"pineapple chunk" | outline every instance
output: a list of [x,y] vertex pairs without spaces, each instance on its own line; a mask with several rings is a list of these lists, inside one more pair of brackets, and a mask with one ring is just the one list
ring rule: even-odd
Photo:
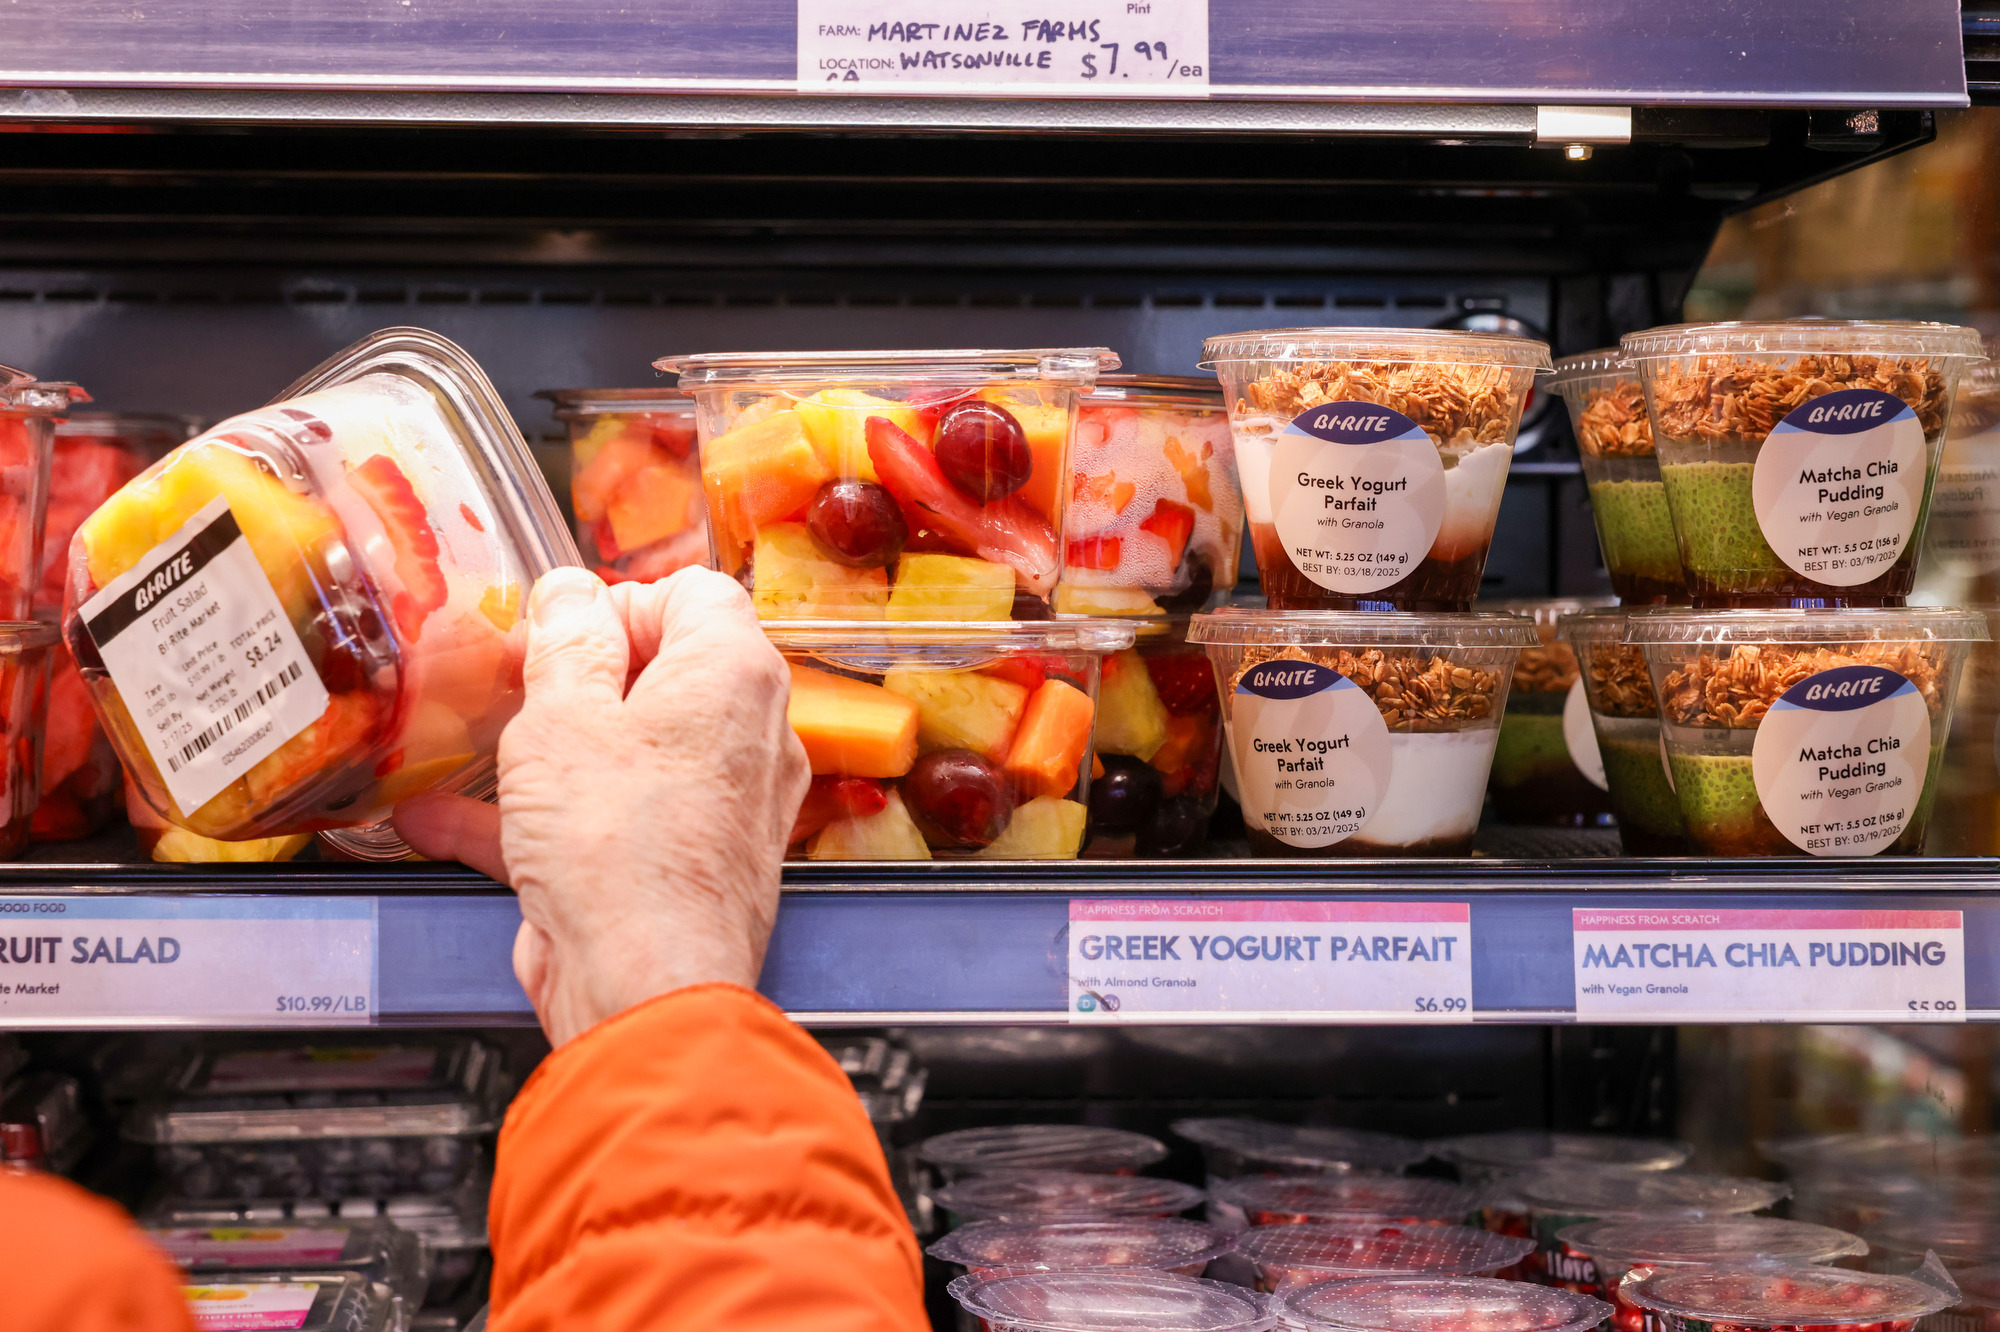
[[1043,795],[1018,806],[1000,837],[975,854],[980,858],[1005,859],[1075,859],[1081,846],[1088,812],[1087,807],[1078,802]]
[[886,673],[881,686],[916,703],[919,715],[919,752],[961,748],[970,749],[997,763],[1003,761],[1027,704],[1028,690],[1018,683],[970,671],[947,671],[895,668]]
[[262,863],[288,861],[308,847],[313,839],[310,833],[239,841],[224,841],[206,838],[182,828],[168,826],[151,852],[152,859],[158,862],[183,863]]
[[881,619],[890,596],[886,570],[853,568],[825,559],[804,523],[776,523],[757,531],[753,559],[754,582],[753,605],[761,619],[823,618],[846,619]]
[[824,389],[799,402],[794,409],[814,445],[840,476],[880,482],[869,456],[865,436],[865,421],[872,416],[884,417],[919,442],[928,441],[933,429],[920,413],[906,404],[852,389]]
[[1057,613],[1099,616],[1156,616],[1163,613],[1160,607],[1143,589],[1135,588],[1088,586],[1065,581],[1055,589],[1054,608]]
[[888,620],[945,621],[1010,620],[1016,581],[1014,570],[1005,565],[974,558],[932,553],[906,554],[898,564],[896,580],[887,602]]
[[899,794],[892,790],[883,809],[872,815],[837,820],[827,825],[811,841],[807,853],[811,860],[930,860],[931,854],[927,844],[908,813]]
[[1149,760],[1169,739],[1168,714],[1136,649],[1128,649],[1104,659],[1093,742],[1098,751]]

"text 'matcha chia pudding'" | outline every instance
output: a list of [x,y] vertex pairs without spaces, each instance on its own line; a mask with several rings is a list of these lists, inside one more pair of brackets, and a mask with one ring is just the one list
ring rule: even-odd
[[1647,653],[1672,779],[1693,850],[1719,856],[1920,854],[1961,670],[1970,646],[1989,637],[1985,619],[1976,613],[1936,608],[1825,610],[1740,610],[1717,612],[1658,611],[1631,619],[1627,636]]
[[1909,1332],[1923,1318],[1960,1302],[1961,1291],[1934,1256],[1909,1275],[1889,1275],[1825,1266],[1741,1264],[1715,1267],[1659,1270],[1642,1279],[1624,1282],[1623,1295],[1631,1304],[1652,1314],[1663,1332],[1751,1332],[1757,1328],[1789,1332]]
[[1521,650],[1540,644],[1533,623],[1512,615],[1277,611],[1227,607],[1193,619],[1188,640],[1206,645],[1217,676],[1248,840],[1258,856],[1458,856],[1470,853],[1515,662]]
[[1273,1307],[1285,1324],[1311,1332],[1584,1332],[1599,1325],[1611,1311],[1608,1305],[1588,1295],[1523,1282],[1473,1276],[1398,1276],[1314,1281],[1274,1296]]
[[1609,820],[1612,805],[1575,651],[1557,626],[1563,615],[1609,604],[1603,599],[1564,598],[1481,603],[1481,609],[1517,615],[1534,623],[1539,643],[1523,650],[1514,665],[1489,782],[1494,815],[1505,824],[1596,828]]
[[1263,592],[1273,609],[1469,610],[1480,586],[1522,413],[1536,374],[1550,369],[1547,344],[1507,334],[1375,328],[1317,328],[1238,333],[1207,340],[1201,365],[1216,370],[1227,396],[1243,498]]
[[1870,1245],[1851,1233],[1812,1223],[1758,1216],[1737,1216],[1708,1219],[1617,1218],[1587,1222],[1560,1231],[1557,1238],[1565,1249],[1594,1261],[1605,1296],[1614,1305],[1613,1332],[1647,1332],[1645,1311],[1630,1302],[1619,1288],[1628,1278],[1639,1281],[1659,1270],[1749,1262],[1821,1264],[1868,1254]]
[[1558,630],[1568,639],[1578,664],[1579,683],[1597,739],[1597,748],[1623,850],[1629,856],[1668,856],[1686,853],[1686,828],[1670,777],[1653,686],[1643,648],[1625,641],[1631,613],[1618,607],[1572,613],[1562,617]]
[[1625,605],[1686,603],[1688,592],[1639,374],[1614,347],[1560,359],[1547,388],[1567,402],[1579,451],[1600,548],[1614,592]]
[[1985,355],[1973,329],[1916,322],[1797,320],[1788,322],[1695,324],[1650,329],[1621,339],[1621,352],[1638,367],[1645,388],[1663,481],[1694,603],[1702,606],[1901,605],[1911,590],[1925,518],[1956,384],[1965,369]]

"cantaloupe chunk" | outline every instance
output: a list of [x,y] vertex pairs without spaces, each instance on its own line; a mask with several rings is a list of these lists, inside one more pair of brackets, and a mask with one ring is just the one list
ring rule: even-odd
[[724,538],[723,547],[732,553],[740,551],[764,524],[800,515],[823,483],[835,475],[832,466],[811,443],[796,412],[785,411],[711,439],[702,449],[702,472],[711,518]]
[[[626,553],[679,534],[697,521],[699,491],[679,463],[665,461],[657,465],[644,466],[629,474],[611,494],[605,512],[619,550]],[[666,459],[665,450],[653,450],[661,458]]]
[[837,618],[882,620],[889,597],[887,570],[880,568],[854,568],[827,560],[804,523],[770,523],[757,531],[753,557],[753,605],[761,619]]
[[1003,768],[1026,793],[1063,797],[1077,786],[1083,758],[1090,745],[1094,710],[1088,694],[1060,680],[1049,679],[1033,693]]
[[1087,806],[1079,802],[1043,796],[1025,802],[1016,808],[1007,827],[995,841],[975,853],[978,858],[1001,859],[1074,859],[1080,850],[1088,814]]
[[1053,523],[1060,511],[1063,487],[1068,478],[1067,459],[1071,414],[1068,410],[1041,400],[1040,394],[1028,395],[1019,390],[996,388],[981,391],[980,396],[1001,406],[1016,418],[1024,431],[1033,460],[1030,478],[1017,495]]
[[919,749],[923,754],[943,749],[969,749],[997,763],[1004,760],[1029,699],[1029,690],[1023,685],[973,671],[895,668],[884,675],[883,687],[915,702],[919,710]]
[[1017,576],[1009,566],[981,559],[937,553],[905,554],[899,562],[887,609],[888,620],[947,621],[1005,620],[1011,618]]
[[915,703],[882,687],[791,663],[791,692],[787,719],[806,749],[813,773],[889,778],[907,774],[917,756],[919,713]]
[[929,440],[933,426],[916,410],[903,403],[851,389],[825,389],[798,403],[795,410],[814,444],[840,475],[879,483],[879,477],[868,455],[864,425],[869,416],[883,417],[921,443]]

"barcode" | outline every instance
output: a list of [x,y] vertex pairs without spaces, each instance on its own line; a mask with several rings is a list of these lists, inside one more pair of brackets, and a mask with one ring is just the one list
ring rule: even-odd
[[236,707],[231,714],[222,718],[183,747],[178,757],[168,756],[169,770],[175,773],[225,735],[238,724],[270,702],[277,694],[302,676],[302,663],[293,662]]

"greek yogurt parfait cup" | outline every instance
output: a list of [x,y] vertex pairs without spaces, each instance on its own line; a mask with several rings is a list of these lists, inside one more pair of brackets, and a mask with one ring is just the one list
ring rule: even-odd
[[1107,1127],[1055,1124],[993,1125],[950,1132],[925,1139],[914,1149],[917,1158],[935,1168],[946,1182],[968,1176],[1032,1170],[1063,1171],[1094,1174],[1131,1175],[1165,1158],[1169,1151],[1164,1143],[1147,1135]]
[[1268,1332],[1277,1322],[1266,1310],[1265,1298],[1240,1286],[1159,1272],[1124,1269],[965,1275],[948,1284],[947,1291],[988,1332]]
[[1567,1244],[1562,1237],[1572,1227],[1601,1219],[1696,1220],[1747,1215],[1767,1208],[1790,1195],[1789,1185],[1741,1177],[1681,1172],[1655,1172],[1551,1170],[1522,1179],[1515,1189],[1526,1205],[1530,1232],[1538,1247],[1526,1267],[1530,1279],[1588,1294],[1601,1294],[1605,1282],[1592,1256]]
[[1188,640],[1206,645],[1220,687],[1226,730],[1249,842],[1256,855],[1302,857],[1402,857],[1467,855],[1478,824],[1513,669],[1521,650],[1541,643],[1531,622],[1512,615],[1285,611],[1226,608],[1194,618]]
[[1896,1276],[1826,1266],[1742,1264],[1657,1271],[1643,1279],[1624,1282],[1623,1293],[1628,1302],[1652,1315],[1663,1332],[1749,1332],[1753,1329],[1774,1329],[1783,1332],[1909,1332],[1921,1320],[1959,1303],[1962,1291],[1933,1257],[1908,1276]]
[[[1646,1314],[1620,1292],[1622,1282],[1641,1280],[1657,1271],[1750,1261],[1801,1264],[1823,1264],[1867,1254],[1870,1246],[1857,1235],[1820,1225],[1769,1217],[1743,1216],[1712,1219],[1610,1219],[1583,1223],[1560,1232],[1557,1238],[1569,1250],[1594,1261],[1605,1296],[1614,1305],[1613,1332],[1648,1332]],[[1903,1270],[1922,1261],[1921,1254]]]
[[1516,1263],[1533,1249],[1533,1241],[1456,1225],[1417,1226],[1386,1233],[1379,1224],[1348,1222],[1255,1227],[1243,1235],[1237,1248],[1255,1266],[1259,1288],[1272,1293],[1319,1280],[1407,1275],[1490,1276]]
[[1685,604],[1688,592],[1639,374],[1615,347],[1559,359],[1548,388],[1566,401],[1578,447],[1602,555],[1614,590],[1624,605]]
[[696,433],[694,400],[682,391],[665,388],[545,390],[535,395],[551,401],[571,440],[570,491],[577,543],[584,559],[607,583],[659,580],[684,567],[707,565],[710,550]]
[[1273,1307],[1285,1324],[1314,1332],[1589,1332],[1610,1314],[1609,1306],[1589,1296],[1520,1282],[1481,1277],[1402,1276],[1318,1281],[1289,1289],[1273,1298]]
[[1216,370],[1227,396],[1242,492],[1263,593],[1272,609],[1469,610],[1479,590],[1523,408],[1537,373],[1550,370],[1547,344],[1502,333],[1372,328],[1305,328],[1241,333],[1211,338],[1204,345],[1202,366]]
[[1494,815],[1502,822],[1519,825],[1598,827],[1611,821],[1612,804],[1574,648],[1557,626],[1564,615],[1609,604],[1606,600],[1569,598],[1484,603],[1481,609],[1517,615],[1534,623],[1539,643],[1522,651],[1514,665],[1512,686],[1507,695],[1489,783]]
[[1959,677],[1970,645],[1988,638],[1986,622],[1977,613],[1937,608],[1846,610],[1660,611],[1632,618],[1627,638],[1644,648],[1657,697],[1671,777],[1694,851],[1717,856],[1921,854]]
[[1620,350],[1638,369],[1645,388],[1660,470],[1694,604],[1705,607],[1902,605],[1911,588],[1954,391],[1964,369],[1985,356],[1974,330],[1932,323],[1798,320],[1670,326],[1625,336]]
[[931,1256],[964,1267],[969,1275],[982,1276],[1004,1272],[1073,1270],[1087,1268],[1139,1268],[1195,1277],[1201,1276],[1210,1262],[1233,1251],[1235,1237],[1204,1222],[1173,1218],[1119,1218],[1110,1220],[1053,1222],[982,1221],[960,1226],[926,1249]]
[[1479,1213],[1480,1192],[1449,1181],[1431,1178],[1355,1172],[1329,1175],[1248,1177],[1219,1183],[1212,1190],[1213,1201],[1238,1210],[1250,1226],[1291,1225],[1315,1222],[1340,1223],[1364,1221],[1380,1225],[1387,1234],[1414,1226],[1464,1223]]
[[1118,1218],[1173,1218],[1203,1203],[1204,1191],[1175,1181],[1145,1177],[1052,1170],[1022,1170],[962,1177],[936,1189],[932,1196],[954,1226],[970,1221],[1001,1220],[1040,1222],[1108,1220]]
[[1662,742],[1658,708],[1644,650],[1625,641],[1631,612],[1610,608],[1565,614],[1558,629],[1568,639],[1578,664],[1578,685],[1586,705],[1623,850],[1629,856],[1670,856],[1686,854],[1686,831]]

